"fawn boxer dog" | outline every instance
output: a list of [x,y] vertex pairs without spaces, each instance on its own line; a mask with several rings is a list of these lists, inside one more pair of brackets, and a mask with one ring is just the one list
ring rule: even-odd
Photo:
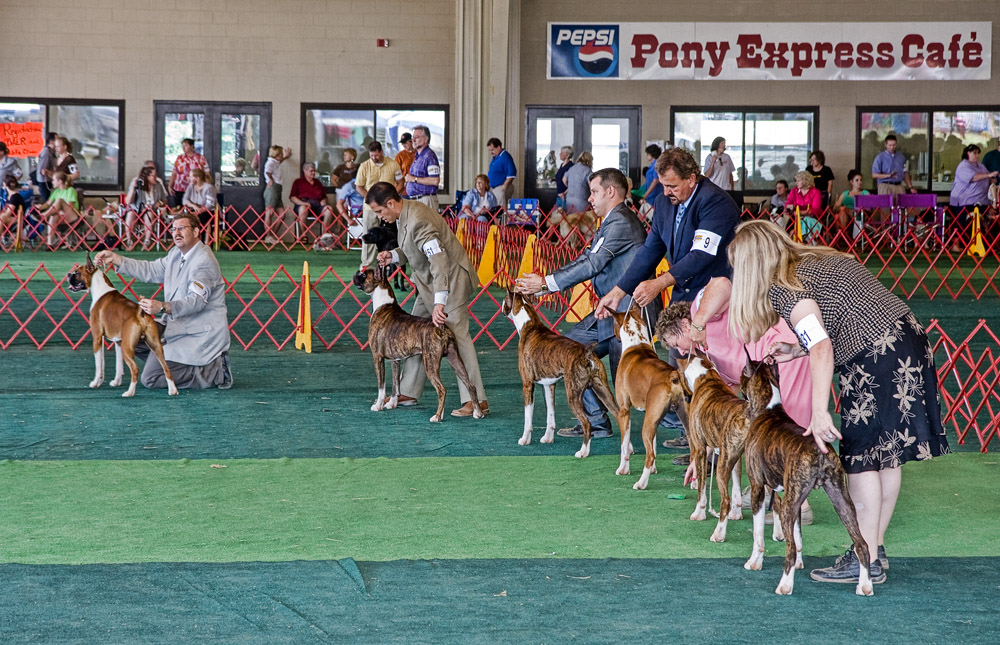
[[553,443],[555,429],[554,394],[555,383],[564,378],[568,405],[584,429],[583,446],[574,454],[578,458],[586,458],[590,453],[591,425],[583,407],[582,397],[585,390],[590,386],[601,402],[614,414],[618,415],[618,407],[611,392],[603,363],[594,353],[592,348],[553,332],[543,322],[526,297],[508,288],[501,310],[514,324],[519,334],[518,362],[522,383],[524,403],[524,430],[518,445],[528,445],[531,441],[534,387],[535,383],[543,385],[547,411],[546,430],[540,443]]
[[90,321],[95,362],[95,378],[88,386],[97,389],[104,381],[104,337],[114,343],[116,355],[116,370],[114,379],[110,384],[113,388],[121,385],[124,373],[123,360],[130,367],[131,383],[123,397],[134,397],[138,375],[138,368],[134,358],[136,345],[143,339],[161,364],[168,386],[168,395],[177,395],[178,391],[164,356],[157,323],[153,318],[140,310],[138,303],[130,300],[116,290],[103,271],[93,264],[88,253],[86,264],[82,267],[78,266],[67,277],[71,292],[89,290],[91,294]]
[[[353,278],[353,284],[372,297],[373,312],[369,325],[368,339],[374,362],[378,385],[378,397],[370,410],[379,411],[397,407],[400,385],[401,360],[422,354],[425,371],[438,396],[437,412],[430,418],[430,422],[440,422],[443,418],[446,391],[440,377],[440,362],[445,356],[458,377],[467,388],[472,398],[474,418],[482,418],[484,414],[479,404],[479,396],[458,353],[456,340],[452,331],[446,326],[436,327],[431,320],[406,313],[399,305],[388,279],[389,272],[369,270],[356,272]],[[385,369],[384,362],[387,358],[392,363],[392,396],[385,402]]]
[[869,549],[861,534],[854,507],[846,483],[846,476],[839,458],[828,444],[828,454],[821,453],[812,437],[802,435],[804,431],[789,417],[782,405],[779,391],[777,365],[772,361],[753,362],[748,355],[748,366],[740,381],[747,400],[746,417],[751,420],[746,446],[747,470],[751,485],[751,510],[753,514],[753,550],[744,567],[749,570],[761,570],[764,551],[764,501],[770,490],[783,486],[785,492],[782,500],[774,500],[776,519],[779,514],[783,526],[793,526],[792,539],[786,541],[786,553],[784,571],[776,591],[780,595],[792,594],[795,569],[802,568],[800,509],[810,491],[822,485],[852,540],[855,553],[862,564],[856,591],[857,595],[873,595],[873,589],[869,561]]
[[684,421],[685,394],[678,371],[657,356],[647,327],[636,308],[630,308],[626,313],[613,313],[615,332],[622,342],[622,353],[615,382],[615,394],[618,407],[618,423],[621,430],[621,460],[616,475],[626,475],[630,473],[629,457],[634,452],[630,438],[630,407],[645,412],[642,430],[642,438],[645,450],[645,462],[641,477],[632,487],[636,490],[643,490],[647,487],[650,474],[656,472],[656,431],[659,421],[665,412],[678,412]]
[[[708,465],[708,450],[718,448],[717,471],[717,483],[721,497],[719,520],[710,540],[714,542],[724,542],[726,535],[727,521],[742,519],[741,473],[740,459],[743,454],[750,423],[746,415],[746,402],[733,392],[706,356],[696,350],[693,354],[678,359],[678,366],[684,377],[684,388],[691,398],[688,408],[688,433],[691,450],[691,461],[695,465],[698,493],[696,508],[690,519],[698,521],[706,520]],[[732,493],[730,494],[730,476],[732,476]]]

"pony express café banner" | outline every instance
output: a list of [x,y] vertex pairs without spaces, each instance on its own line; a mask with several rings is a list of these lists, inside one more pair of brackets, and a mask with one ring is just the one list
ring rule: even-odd
[[547,79],[689,80],[694,79],[740,80],[990,80],[991,69],[991,22],[875,23],[698,23],[549,23]]

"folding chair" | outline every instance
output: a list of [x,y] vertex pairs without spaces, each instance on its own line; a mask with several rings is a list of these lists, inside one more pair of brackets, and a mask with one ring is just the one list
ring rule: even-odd
[[[875,230],[873,226],[865,224],[865,212],[871,213],[877,210],[883,209],[892,216],[894,205],[893,195],[858,195],[854,197],[855,207],[853,234],[855,238],[861,237],[866,227],[871,230]],[[863,247],[863,238],[861,243]]]
[[[904,193],[896,196],[896,217],[900,223],[900,233],[907,222],[907,209],[919,209],[922,213],[930,210],[933,214],[933,230],[940,243],[944,241],[945,209],[937,205],[937,196],[930,193],[916,194]],[[919,238],[922,231],[920,226],[915,226],[915,232]]]

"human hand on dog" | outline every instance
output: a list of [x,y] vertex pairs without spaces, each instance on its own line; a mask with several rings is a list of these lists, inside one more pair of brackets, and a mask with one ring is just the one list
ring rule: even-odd
[[694,490],[697,486],[697,477],[696,468],[694,462],[690,463],[685,471],[683,483],[684,486],[688,486],[690,484]]
[[377,260],[380,267],[384,267],[392,263],[392,253],[389,251],[380,251],[377,256]]
[[157,315],[163,312],[165,308],[165,303],[153,299],[141,298],[138,303],[142,311],[150,316]]
[[616,311],[621,300],[626,295],[623,290],[616,286],[601,299],[595,310],[595,318],[602,319],[610,317]]
[[810,424],[804,433],[804,436],[812,436],[823,454],[828,454],[827,444],[835,439],[842,439],[842,436],[833,423],[832,418],[828,411],[814,411],[812,417]]
[[547,291],[547,285],[544,277],[538,275],[533,273],[527,273],[524,277],[515,279],[515,290],[520,293],[527,295],[534,295],[541,292]]
[[95,264],[100,267],[117,266],[121,264],[122,260],[121,256],[114,252],[109,250],[102,250],[95,255]]
[[781,363],[789,361],[806,355],[804,350],[796,343],[775,342],[768,348],[768,353],[774,358],[775,362]]
[[435,304],[432,314],[432,321],[436,327],[440,327],[444,326],[447,320],[447,316],[444,305],[440,304]]

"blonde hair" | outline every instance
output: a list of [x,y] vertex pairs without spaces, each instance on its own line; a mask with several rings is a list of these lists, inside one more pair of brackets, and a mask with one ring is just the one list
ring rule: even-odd
[[592,167],[593,163],[593,156],[591,152],[587,151],[582,151],[578,157],[576,163],[581,164],[585,166]]
[[270,146],[269,151],[269,157],[275,158],[280,156],[283,154],[283,150],[282,146],[274,144]]
[[800,171],[795,174],[794,178],[796,182],[802,180],[806,187],[811,188],[815,186],[814,180],[814,176],[807,171]]
[[850,257],[846,254],[824,246],[809,246],[794,242],[782,228],[768,220],[747,221],[738,226],[733,240],[728,247],[728,258],[733,271],[732,288],[729,309],[729,331],[732,336],[746,342],[757,342],[768,329],[778,323],[779,317],[770,302],[768,290],[772,284],[789,290],[803,290],[803,285],[794,271],[803,258]]

